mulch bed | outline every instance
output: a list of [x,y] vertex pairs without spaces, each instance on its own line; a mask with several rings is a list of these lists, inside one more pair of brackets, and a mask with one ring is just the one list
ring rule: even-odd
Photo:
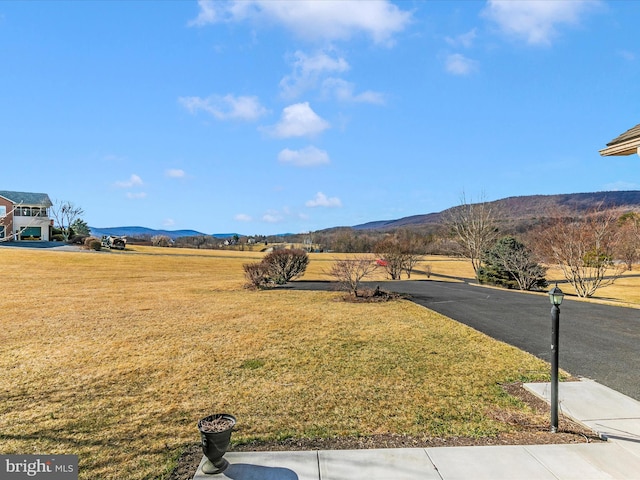
[[[561,444],[590,443],[603,441],[589,429],[561,415],[559,419],[559,432],[551,433],[548,425],[530,425],[523,421],[524,417],[514,416],[498,419],[516,427],[516,431],[508,434],[501,434],[495,437],[472,438],[468,437],[450,437],[446,438],[418,437],[394,434],[381,434],[364,437],[340,437],[309,439],[298,439],[292,438],[281,441],[254,442],[233,445],[229,452],[269,451],[334,450],[392,448],[421,448],[467,446],[493,446],[516,445]],[[203,455],[200,443],[189,446],[179,459],[178,463],[168,480],[192,480]],[[520,383],[502,385],[506,392],[529,405],[536,413],[549,415],[550,409],[549,404],[524,389]]]
[[358,291],[358,296],[354,296],[348,293],[346,293],[336,300],[352,303],[370,303],[387,302],[406,298],[406,295],[385,291],[378,288],[374,289],[363,289]]

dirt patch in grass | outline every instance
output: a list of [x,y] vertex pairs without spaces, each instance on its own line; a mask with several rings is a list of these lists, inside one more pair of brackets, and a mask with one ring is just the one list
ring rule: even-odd
[[[352,436],[323,438],[290,438],[279,441],[256,441],[231,445],[229,452],[274,451],[339,450],[394,448],[423,448],[469,446],[493,446],[559,444],[594,443],[603,442],[594,432],[560,414],[558,433],[550,433],[549,425],[550,408],[548,404],[523,388],[522,383],[517,382],[502,385],[503,390],[517,402],[523,403],[532,414],[528,415],[516,413],[509,414],[497,413],[497,419],[515,427],[515,431],[488,437],[442,437],[416,436],[388,433],[356,437]],[[168,480],[192,480],[203,457],[200,444],[193,444],[188,447],[178,460],[178,464]]]

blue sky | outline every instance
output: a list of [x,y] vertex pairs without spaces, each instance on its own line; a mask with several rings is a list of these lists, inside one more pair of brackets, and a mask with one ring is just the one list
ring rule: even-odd
[[440,211],[460,203],[461,196],[494,200],[510,196],[640,189],[640,157],[600,157],[598,151],[611,139],[640,122],[640,2],[634,1],[283,1],[6,1],[0,2],[0,189],[48,193],[53,200],[71,201],[85,210],[84,219],[93,227],[129,226],[254,234],[292,233]]

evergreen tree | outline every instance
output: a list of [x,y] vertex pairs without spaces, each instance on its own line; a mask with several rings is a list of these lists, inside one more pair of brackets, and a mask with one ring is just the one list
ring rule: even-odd
[[483,262],[478,274],[479,282],[523,290],[541,289],[548,285],[545,277],[546,269],[536,261],[531,251],[521,242],[510,235],[502,238],[490,249],[483,254]]
[[78,218],[72,223],[70,227],[75,235],[86,236],[90,236],[90,229],[87,223],[83,219]]

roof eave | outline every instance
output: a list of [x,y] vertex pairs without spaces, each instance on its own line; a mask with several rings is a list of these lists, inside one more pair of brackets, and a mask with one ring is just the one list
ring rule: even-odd
[[621,156],[632,155],[637,153],[640,154],[639,147],[640,149],[640,138],[636,138],[625,142],[613,145],[599,151],[601,156]]

